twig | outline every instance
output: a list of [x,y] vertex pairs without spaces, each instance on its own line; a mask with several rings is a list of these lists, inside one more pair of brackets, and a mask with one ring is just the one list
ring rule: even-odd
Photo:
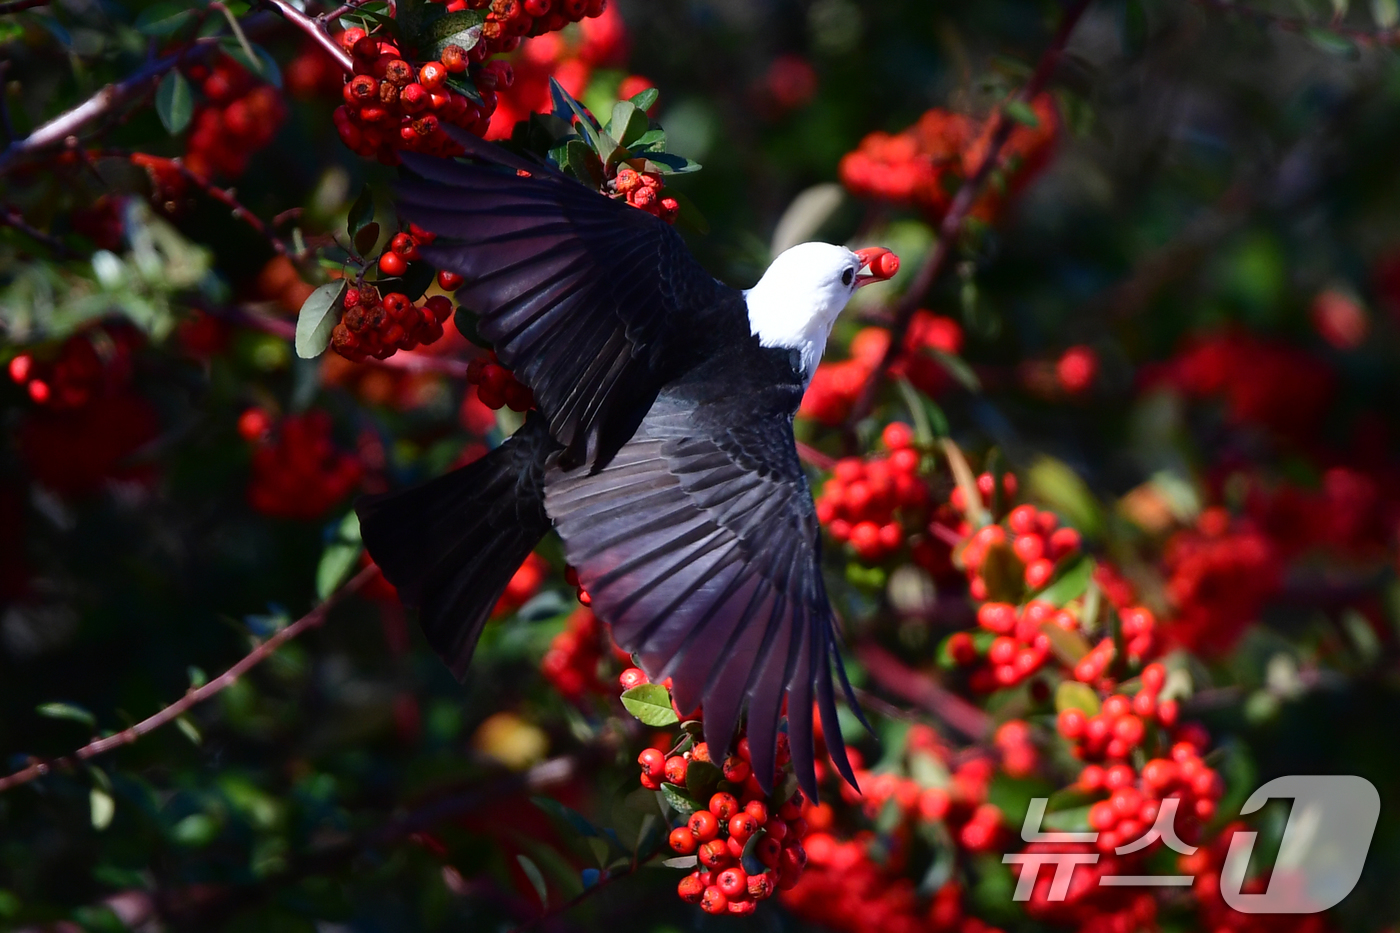
[[345,72],[353,71],[353,62],[350,56],[328,33],[325,28],[325,20],[319,17],[314,19],[301,12],[286,0],[263,0],[266,4],[272,7],[285,18],[324,49],[340,66]]
[[946,724],[974,741],[981,741],[990,734],[992,721],[983,711],[947,690],[930,677],[908,667],[896,656],[875,644],[868,642],[857,647],[856,654],[872,678],[888,691],[931,712]]
[[1392,46],[1400,45],[1400,27],[1374,29],[1352,26],[1336,21],[1321,23],[1247,6],[1242,6],[1226,0],[1194,0],[1198,5],[1223,13],[1232,13],[1255,21],[1263,25],[1272,25],[1289,32],[1302,33],[1315,29],[1343,36],[1362,45]]
[[18,12],[34,8],[48,5],[51,0],[9,0],[0,4],[0,15]]
[[824,471],[831,471],[836,465],[836,459],[802,442],[798,441],[795,446],[800,459],[804,462]]
[[38,229],[27,223],[15,208],[5,208],[0,214],[0,226],[6,226],[14,229],[45,246],[56,254],[64,258],[73,258],[76,254],[59,239]]
[[510,933],[522,933],[536,928],[547,920],[567,912],[580,903],[590,898],[614,882],[630,876],[654,861],[654,857],[639,862],[634,860],[626,869],[613,873],[607,873],[594,884],[567,901],[541,913],[537,918],[512,928]]
[[[963,181],[940,224],[938,234],[915,278],[896,306],[889,344],[879,364],[867,379],[846,422],[848,429],[868,414],[887,371],[902,351],[906,334],[913,316],[948,263],[965,220],[977,201],[985,184],[1000,161],[1000,155],[1017,124],[1001,108],[993,117],[994,127],[987,152],[977,170]],[[1050,45],[1042,55],[1033,73],[1013,99],[1026,104],[1041,91],[1053,74],[1072,32],[1092,0],[1075,0],[1064,15]]]
[[284,643],[321,624],[332,607],[367,583],[378,572],[376,567],[371,566],[363,569],[337,591],[301,618],[274,634],[222,674],[199,688],[190,690],[179,700],[155,714],[116,734],[92,741],[69,755],[48,761],[35,762],[26,768],[0,779],[0,793],[49,774],[53,769],[73,767],[81,762],[134,742],[141,736],[177,719],[195,705],[221,692],[258,664],[269,657]]

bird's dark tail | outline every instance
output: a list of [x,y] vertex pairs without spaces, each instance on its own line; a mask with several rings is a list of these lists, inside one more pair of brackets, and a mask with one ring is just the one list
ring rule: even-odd
[[463,680],[485,622],[514,573],[551,526],[544,509],[543,480],[545,460],[558,446],[550,437],[543,419],[532,412],[522,429],[482,459],[406,491],[363,497],[355,503],[366,548],[405,604],[418,607],[427,641],[459,679]]

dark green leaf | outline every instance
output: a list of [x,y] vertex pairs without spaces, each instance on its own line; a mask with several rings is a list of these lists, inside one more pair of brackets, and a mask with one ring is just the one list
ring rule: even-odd
[[408,297],[410,301],[417,301],[433,283],[436,277],[436,271],[428,262],[419,260],[409,263],[407,269],[401,278],[399,290]]
[[630,98],[630,102],[639,110],[644,112],[650,110],[655,104],[659,95],[658,89],[654,88],[649,88],[642,91]]
[[352,239],[356,238],[360,231],[374,221],[375,207],[372,190],[369,185],[364,184],[360,193],[349,209],[347,221],[347,232]]
[[563,825],[570,828],[580,835],[588,837],[597,837],[601,835],[600,830],[578,812],[551,798],[542,796],[532,796],[531,802]]
[[1094,563],[1092,559],[1082,554],[1076,561],[1063,570],[1059,578],[1037,594],[1036,599],[1061,607],[1083,595],[1086,591],[1092,578]]
[[680,720],[672,707],[670,695],[664,686],[650,683],[640,685],[624,692],[621,697],[622,704],[630,713],[645,725],[659,727],[676,723]]
[[683,817],[687,817],[692,813],[703,808],[701,804],[690,796],[678,786],[668,783],[662,783],[661,792],[668,805]]
[[719,767],[712,763],[692,759],[687,767],[686,778],[686,788],[688,792],[694,799],[703,803],[709,801],[710,797],[715,793],[719,783],[723,778],[723,774]]
[[669,153],[650,153],[647,158],[646,171],[664,174],[677,174],[693,172],[699,170],[702,166],[692,160]]
[[523,854],[517,854],[516,858],[518,863],[533,887],[541,902],[542,908],[548,909],[547,885],[539,867],[527,856]]
[[1083,480],[1067,464],[1049,457],[1042,457],[1032,467],[1028,474],[1030,496],[1041,501],[1064,517],[1087,538],[1098,538],[1103,532],[1103,518],[1100,506]]
[[1041,624],[1041,631],[1046,635],[1052,651],[1061,662],[1070,666],[1077,664],[1090,650],[1090,646],[1079,632],[1066,630],[1047,620]]
[[162,2],[142,10],[137,16],[133,24],[136,30],[146,36],[165,37],[172,35],[192,20],[195,10],[188,5],[168,2]]
[[445,85],[452,90],[463,95],[474,104],[480,105],[484,101],[480,93],[471,79],[466,74],[453,74],[446,80]]
[[584,107],[563,88],[556,79],[551,78],[550,87],[556,115],[565,120],[571,122],[571,116],[576,119],[590,145],[604,164],[608,164],[618,148],[617,142],[608,135],[601,133]]
[[246,69],[278,89],[282,88],[282,74],[276,61],[262,46],[252,45],[253,55],[251,59],[242,45],[235,37],[229,37],[220,44],[223,52],[243,65]]
[[654,148],[659,151],[664,151],[666,142],[666,132],[662,129],[658,128],[649,130],[629,143],[629,148],[635,153],[643,154],[649,149]]
[[187,79],[177,70],[172,70],[161,81],[157,88],[155,102],[157,114],[168,132],[174,135],[184,130],[191,120],[193,111],[193,92]]
[[481,335],[477,326],[477,316],[464,306],[459,306],[454,313],[454,323],[459,332],[470,342],[474,345],[492,351],[493,345]]
[[40,715],[48,718],[61,719],[77,722],[91,728],[95,728],[96,720],[93,714],[84,708],[73,704],[61,702],[50,702],[38,706],[35,711]]
[[582,183],[595,190],[600,190],[604,183],[603,165],[593,150],[581,140],[576,139],[568,142],[565,146],[565,160],[570,173]]
[[1075,681],[1066,680],[1061,682],[1056,689],[1055,696],[1055,707],[1057,712],[1062,712],[1067,709],[1077,709],[1089,716],[1096,715],[1100,709],[1100,703],[1096,692],[1086,684]]
[[1055,832],[1083,832],[1092,830],[1088,817],[1090,809],[1088,805],[1051,812],[1047,812],[1043,818],[1041,825],[1043,830]]
[[370,222],[360,229],[354,236],[353,245],[357,253],[362,256],[366,256],[371,253],[378,242],[380,235],[380,228],[378,222]]
[[614,106],[610,123],[610,134],[624,146],[630,147],[649,130],[649,121],[644,111],[628,101],[620,101]]
[[758,847],[760,843],[767,835],[766,830],[761,829],[747,840],[743,848],[741,856],[741,864],[745,872],[750,875],[762,874],[768,868],[758,859]]
[[924,347],[923,352],[932,357],[960,384],[969,391],[975,393],[981,392],[981,386],[980,381],[973,370],[961,357],[947,353],[932,347]]
[[439,59],[447,46],[456,45],[465,50],[470,50],[479,42],[486,17],[486,10],[463,10],[448,13],[427,25],[416,44],[425,59]]
[[1016,122],[1032,129],[1038,128],[1040,124],[1039,118],[1029,104],[1019,99],[1012,99],[1006,103],[1003,109],[1007,117]]
[[344,293],[348,286],[347,280],[342,279],[320,286],[308,297],[299,312],[295,334],[295,348],[298,356],[304,359],[312,359],[321,355],[329,344],[332,332],[339,319]]

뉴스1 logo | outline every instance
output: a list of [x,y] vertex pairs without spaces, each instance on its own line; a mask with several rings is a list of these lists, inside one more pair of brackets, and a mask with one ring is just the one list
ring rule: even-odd
[[[1238,832],[1232,837],[1220,878],[1220,894],[1228,906],[1245,914],[1304,914],[1320,912],[1336,905],[1351,892],[1359,879],[1381,807],[1377,790],[1367,779],[1352,775],[1291,775],[1273,779],[1252,793],[1242,808],[1241,816],[1256,812],[1271,798],[1294,798],[1267,891],[1250,895],[1241,892],[1257,832]],[[1012,900],[1028,901],[1043,866],[1054,866],[1048,901],[1065,900],[1076,866],[1098,863],[1098,852],[1006,853],[1002,862],[1021,866]],[[1161,840],[1174,851],[1189,855],[1197,849],[1179,839],[1174,827],[1179,799],[1165,798],[1154,823],[1143,836],[1115,848],[1117,855],[1128,855]],[[1022,839],[1029,843],[1094,843],[1098,832],[1040,832],[1048,798],[1032,798],[1023,824]],[[1098,880],[1101,886],[1189,886],[1195,881],[1192,875],[1104,875]]]

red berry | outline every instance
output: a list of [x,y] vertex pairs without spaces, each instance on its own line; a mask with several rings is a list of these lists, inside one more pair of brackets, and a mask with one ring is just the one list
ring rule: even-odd
[[[623,671],[619,678],[620,684],[624,690],[629,690],[635,687],[648,683],[647,675],[639,668],[632,667]],[[570,584],[572,586],[578,586],[576,573]]]
[[739,899],[747,897],[748,891],[748,877],[742,868],[736,866],[725,869],[716,877],[716,884],[724,895],[730,899]]
[[1025,569],[1025,584],[1032,589],[1038,589],[1047,584],[1054,573],[1054,565],[1050,560],[1042,558],[1031,562]]
[[893,422],[885,426],[882,435],[882,439],[885,446],[892,451],[908,448],[913,445],[914,437],[912,429],[907,425],[901,422]]
[[711,885],[703,891],[701,903],[702,910],[708,913],[716,914],[728,912],[728,900],[718,886]]
[[750,764],[738,756],[729,756],[725,760],[722,768],[724,779],[734,784],[742,784],[749,776],[751,772]]
[[266,437],[272,426],[272,419],[264,409],[255,407],[245,410],[240,416],[237,423],[237,428],[241,437],[250,443],[254,443]]
[[765,900],[773,895],[775,888],[773,873],[769,870],[758,874],[747,876],[747,894],[753,901]]
[[688,875],[678,883],[678,893],[681,899],[687,903],[696,904],[700,903],[707,887],[701,880],[699,872]]
[[39,379],[33,379],[27,385],[27,390],[30,397],[36,404],[45,404],[49,399],[51,395],[51,389],[48,383]]
[[732,857],[726,840],[718,839],[713,839],[700,845],[697,855],[701,864],[710,869],[721,869],[729,863]]
[[386,251],[380,256],[378,264],[380,271],[386,275],[395,277],[403,275],[407,269],[407,263],[403,257],[394,251]]
[[27,381],[32,370],[33,358],[27,354],[19,354],[10,361],[8,369],[11,379],[16,383],[23,383]]
[[1059,713],[1057,720],[1057,727],[1060,734],[1067,739],[1072,740],[1077,739],[1083,735],[1087,719],[1083,711],[1076,708],[1067,708]]
[[703,843],[716,839],[719,831],[719,821],[713,814],[706,810],[692,812],[687,824],[689,829],[698,840]]
[[728,829],[731,839],[736,840],[742,845],[759,830],[759,823],[754,817],[746,812],[742,811],[729,819],[728,824]]
[[717,792],[711,798],[708,805],[709,811],[721,821],[727,821],[741,810],[738,801],[732,794],[724,792]]
[[700,843],[693,833],[686,827],[678,827],[669,834],[668,840],[672,850],[681,855],[690,855],[696,852]]
[[638,763],[643,767],[643,773],[655,780],[660,780],[664,775],[666,759],[664,753],[654,748],[649,748],[642,751],[638,757]]
[[453,272],[445,270],[439,270],[437,278],[438,284],[444,291],[454,291],[461,287],[463,283],[463,277]]
[[1144,691],[1154,695],[1160,692],[1165,683],[1166,671],[1163,665],[1159,663],[1153,663],[1146,666],[1142,672],[1141,679]]

